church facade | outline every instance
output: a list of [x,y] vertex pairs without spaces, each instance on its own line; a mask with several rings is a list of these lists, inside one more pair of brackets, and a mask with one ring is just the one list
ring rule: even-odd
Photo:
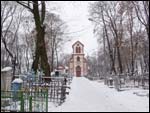
[[87,65],[87,61],[84,56],[85,55],[84,52],[84,45],[79,41],[75,42],[72,46],[73,50],[72,56],[69,63],[69,72],[70,74],[75,76],[78,77],[84,76],[87,75],[88,70]]

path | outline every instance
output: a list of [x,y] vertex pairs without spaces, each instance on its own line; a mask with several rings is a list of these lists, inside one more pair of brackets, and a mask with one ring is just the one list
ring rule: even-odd
[[82,111],[80,112],[88,111],[95,112],[93,111],[106,112],[108,111],[113,112],[117,112],[138,111],[149,111],[149,98],[147,97],[139,97],[133,94],[133,91],[128,91],[118,92],[114,89],[109,88],[101,83],[90,81],[87,79],[83,77],[77,77],[79,78],[74,78],[72,83],[71,86],[71,90],[69,95],[66,100],[66,102],[62,105],[58,107],[52,108],[49,104],[49,111],[76,111],[74,112]]

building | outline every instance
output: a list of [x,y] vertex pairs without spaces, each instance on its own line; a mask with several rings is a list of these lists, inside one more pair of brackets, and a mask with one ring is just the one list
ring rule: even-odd
[[72,46],[73,50],[72,56],[69,62],[69,73],[73,75],[78,77],[82,76],[87,75],[88,70],[87,67],[87,62],[85,58],[84,57],[85,53],[84,55],[84,45],[79,41],[75,42]]
[[67,74],[68,72],[68,67],[67,66],[59,65],[56,69],[55,67],[55,71],[58,71],[60,75],[61,74]]

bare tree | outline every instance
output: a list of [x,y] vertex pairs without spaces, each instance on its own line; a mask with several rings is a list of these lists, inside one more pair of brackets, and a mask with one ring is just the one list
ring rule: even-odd
[[126,21],[127,25],[127,30],[129,33],[130,37],[130,41],[131,49],[130,47],[131,59],[131,71],[132,75],[131,73],[132,76],[134,72],[134,60],[135,62],[134,55],[134,49],[133,38],[133,34],[134,20],[134,15],[133,4],[129,1],[127,2],[120,2],[121,7],[122,5],[121,9],[125,8],[124,9],[124,12],[126,12],[127,18],[127,23]]
[[55,53],[56,55],[56,59],[58,65],[58,49],[60,46],[61,48],[63,44],[61,43],[65,40],[66,41],[64,36],[63,36],[66,29],[66,27],[65,22],[62,21],[59,16],[53,13],[47,13],[45,22],[46,24],[46,36],[47,42],[48,42],[46,46],[47,46],[48,53],[49,57],[49,60],[51,64],[51,71],[53,71],[54,67]]
[[16,10],[16,6],[12,7],[10,6],[9,2],[5,1],[2,1],[1,4],[2,5],[1,10],[1,37],[2,43],[3,43],[6,50],[11,58],[13,59],[13,57],[14,57],[12,53],[7,46],[6,38],[8,33],[8,32],[13,33],[10,31],[10,27],[12,24],[14,16],[13,18],[13,16]]
[[145,26],[147,32],[147,36],[149,40],[149,1],[132,1],[133,4],[135,9],[136,13],[137,16],[139,21]]
[[[15,75],[16,61],[17,63],[18,56],[17,47],[18,49],[17,45],[18,41],[17,43],[18,37],[18,32],[20,25],[20,24],[22,17],[22,13],[24,9],[21,8],[16,6],[15,2],[3,1],[1,3],[2,5],[1,10],[2,8],[1,20],[2,18],[1,24],[2,28],[1,29],[1,40],[4,46],[4,47],[8,54],[11,59],[11,60],[13,67],[13,75],[14,75]],[[16,13],[17,10],[15,9],[21,9]],[[13,77],[14,80],[14,76]]]
[[104,35],[102,36],[106,37],[108,49],[109,50],[110,62],[111,62],[110,65],[111,69],[110,73],[114,72],[115,73],[116,73],[115,64],[114,60],[113,53],[112,49],[110,45],[110,38],[112,37],[109,36],[108,29],[108,21],[106,17],[107,16],[103,16],[106,15],[106,10],[107,12],[106,5],[108,5],[104,2],[98,2],[94,4],[91,9],[91,13],[90,11],[92,17],[93,17],[94,20],[96,20],[96,25],[97,23],[97,21],[103,23],[103,25]]
[[[37,34],[36,35],[37,40],[36,41],[36,45],[35,58],[32,65],[32,69],[36,72],[39,67],[39,63],[40,65],[40,66],[43,70],[45,74],[45,76],[50,76],[50,66],[48,62],[47,54],[45,44],[46,46],[44,38],[45,36],[45,27],[44,23],[46,10],[45,1],[41,1],[40,5],[38,1],[31,1],[25,2],[21,1],[17,1],[17,3],[23,6],[29,10],[33,15],[35,23],[36,31]],[[39,7],[41,6],[41,11]]]
[[[144,48],[148,48],[147,44],[145,42],[146,40],[144,34],[143,28],[141,24],[145,25],[145,30],[150,29],[147,26],[149,14],[148,13],[149,6],[149,2],[138,2],[126,1],[114,2],[116,1],[111,2],[103,1],[99,1],[101,2],[96,2],[92,4],[91,3],[90,12],[91,20],[95,22],[95,26],[97,26],[101,23],[101,27],[95,27],[95,31],[99,32],[103,31],[102,36],[100,32],[100,36],[98,37],[106,37],[107,43],[107,47],[106,47],[110,57],[110,64],[112,64],[111,68],[117,72],[122,73],[126,71],[127,70],[133,74],[135,70],[136,67],[137,69],[137,63],[139,56],[137,55],[142,55],[143,57],[143,61],[145,58],[145,61],[149,62],[149,60],[147,60],[149,57]],[[139,51],[140,45],[143,52],[140,53]],[[149,65],[145,64],[146,70]],[[139,18],[141,22],[140,23],[136,20],[139,20]],[[143,41],[140,40],[143,39]],[[149,43],[149,41],[146,42]],[[114,59],[118,58],[117,59],[117,60]]]
[[24,19],[22,23],[23,28],[23,32],[24,31],[22,35],[21,36],[25,46],[24,50],[25,48],[24,56],[25,62],[24,62],[26,66],[26,71],[28,72],[30,70],[31,66],[31,60],[33,60],[35,51],[36,33],[34,37],[33,27],[30,27],[35,25],[33,25],[34,23],[32,21],[32,16],[30,15],[26,16],[25,14]]

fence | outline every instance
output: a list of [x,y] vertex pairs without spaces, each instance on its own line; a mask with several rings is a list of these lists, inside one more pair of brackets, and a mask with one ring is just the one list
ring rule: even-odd
[[66,98],[66,94],[69,94],[69,92],[67,92],[67,89],[71,87],[68,87],[68,83],[69,85],[71,81],[71,78],[67,77],[69,78],[59,77],[47,77],[47,79],[51,79],[52,80],[48,83],[43,84],[44,87],[48,87],[48,101],[51,102],[58,103],[56,104],[60,105],[64,102]]
[[[64,102],[66,98],[66,94],[69,94],[69,92],[67,92],[68,86],[71,82],[72,78],[70,77],[64,78],[66,77],[44,77],[40,78],[38,77],[36,78],[30,78],[23,81],[21,91],[1,91],[1,101],[2,105],[1,107],[1,111],[20,112],[47,112],[48,110],[48,102],[53,102],[59,104],[57,105],[61,105]],[[45,82],[46,81],[48,82]]]
[[135,76],[130,76],[126,74],[119,75],[115,76],[114,75],[112,76],[107,77],[106,81],[108,86],[109,84],[110,86],[110,81],[111,83],[112,81],[111,86],[114,86],[119,92],[119,90],[123,90],[125,88],[138,88],[149,89],[149,73],[147,73],[145,74],[136,76],[134,75]]
[[1,111],[4,112],[8,111],[11,112],[47,112],[48,110],[48,94],[47,89],[42,89],[38,90],[40,89],[32,90],[27,90],[27,89],[23,91],[1,91]]
[[68,94],[70,93],[66,91],[68,90],[66,89],[71,88],[67,86],[71,83],[72,79],[72,77],[43,77],[39,78],[37,77],[31,80],[28,80],[23,82],[23,88],[37,88],[35,87],[47,88],[48,90],[48,101],[51,102],[58,103],[56,104],[60,105],[64,102],[66,98],[66,94]]

